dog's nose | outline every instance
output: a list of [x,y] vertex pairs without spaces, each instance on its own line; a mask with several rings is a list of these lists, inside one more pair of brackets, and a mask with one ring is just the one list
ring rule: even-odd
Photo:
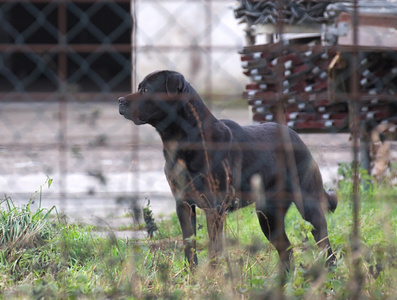
[[124,104],[126,101],[127,100],[123,97],[119,97],[118,100],[119,104]]

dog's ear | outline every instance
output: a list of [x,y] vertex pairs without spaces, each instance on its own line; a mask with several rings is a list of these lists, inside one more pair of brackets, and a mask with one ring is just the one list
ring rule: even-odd
[[166,90],[168,95],[170,96],[174,96],[183,91],[185,85],[185,81],[184,76],[178,73],[170,73],[166,78]]

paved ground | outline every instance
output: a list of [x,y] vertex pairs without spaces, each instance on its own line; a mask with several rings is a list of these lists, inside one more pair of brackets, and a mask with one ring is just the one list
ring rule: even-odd
[[[60,116],[59,104],[37,103],[2,103],[0,109],[0,195],[10,195],[16,203],[22,204],[29,200],[29,196],[46,180],[47,175],[54,179],[51,188],[44,187],[41,203],[42,207],[55,207],[67,214],[68,218],[96,224],[118,219],[117,226],[131,223],[131,218],[119,218],[127,214],[131,206],[131,196],[137,196],[138,206],[146,205],[149,198],[156,217],[174,212],[174,203],[163,172],[164,163],[161,148],[161,141],[154,129],[149,126],[137,126],[119,116],[116,102],[110,101],[106,103],[70,103]],[[314,135],[301,135],[311,150],[320,167],[326,185],[332,186],[337,176],[337,167],[340,162],[351,161],[349,135],[316,134]],[[251,124],[248,109],[238,109],[227,107],[213,107],[212,109],[217,117],[233,119],[241,124]],[[63,151],[59,144],[63,141],[65,146]],[[40,203],[38,194],[36,196],[36,205]]]

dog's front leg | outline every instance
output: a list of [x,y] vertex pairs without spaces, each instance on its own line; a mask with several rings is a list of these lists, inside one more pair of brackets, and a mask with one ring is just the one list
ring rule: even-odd
[[217,257],[222,251],[223,228],[224,216],[222,213],[215,209],[209,209],[204,212],[206,212],[207,226],[209,237],[209,258],[212,266],[215,266],[217,263]]
[[194,205],[190,205],[185,202],[177,204],[176,210],[182,231],[183,238],[184,242],[184,247],[185,257],[189,264],[190,268],[194,268],[198,263],[196,251],[196,209]]

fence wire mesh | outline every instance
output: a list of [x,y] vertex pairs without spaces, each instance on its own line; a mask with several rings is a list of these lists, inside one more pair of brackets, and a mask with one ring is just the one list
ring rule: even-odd
[[[300,294],[284,271],[289,262],[290,241],[284,238],[284,215],[293,201],[303,218],[314,226],[313,237],[332,261],[334,253],[330,250],[323,212],[317,211],[322,195],[307,192],[319,188],[312,182],[337,190],[338,196],[349,198],[339,206],[353,213],[348,215],[352,244],[341,245],[347,239],[338,238],[336,216],[327,222],[331,243],[339,261],[347,254],[356,270],[350,281],[337,279],[347,285],[346,290],[334,292],[336,281],[309,274],[306,297],[314,297],[324,282],[332,286],[324,292],[327,297],[338,298],[347,290],[352,298],[359,298],[364,289],[364,266],[372,269],[369,281],[376,279],[392,259],[375,259],[369,254],[378,251],[370,244],[360,245],[360,241],[368,239],[360,233],[360,192],[387,182],[390,195],[375,196],[394,212],[395,188],[394,144],[397,121],[397,58],[396,54],[397,6],[393,1],[295,1],[239,0],[232,3],[225,0],[64,0],[0,1],[0,193],[11,197],[16,203],[27,204],[32,194],[48,177],[53,179],[52,185],[35,207],[56,205],[69,221],[108,226],[116,236],[135,238],[145,234],[140,231],[120,231],[119,227],[141,222],[140,210],[149,200],[155,217],[169,216],[176,208],[183,233],[175,243],[174,251],[184,252],[175,246],[184,243],[186,257],[192,266],[197,260],[196,241],[188,239],[196,233],[196,207],[203,208],[207,216],[209,240],[205,245],[212,259],[221,248],[222,225],[229,211],[254,201],[262,230],[279,252],[281,274],[268,295],[265,276],[250,282],[269,296],[282,297],[278,292],[291,296]],[[279,122],[298,132],[310,150],[322,174],[322,179],[305,177],[312,172],[306,157],[297,155],[304,147],[283,127],[257,143],[248,129],[240,132],[234,123],[217,119],[231,119],[241,124]],[[278,265],[279,257],[253,258],[246,273],[236,267],[245,264],[224,253],[233,297],[251,297],[255,293],[245,294],[249,284],[244,283],[255,264],[264,267],[269,277]],[[137,85],[150,73],[157,70],[176,70],[185,78],[175,83],[176,74],[166,73],[156,95],[151,97],[144,95],[154,86]],[[275,167],[259,179],[251,196],[251,176],[270,164],[263,153],[270,153]],[[169,82],[174,84],[175,92],[194,96],[191,85],[205,104],[190,102],[180,95],[174,96]],[[146,208],[144,217],[150,237],[157,228],[150,211]],[[382,228],[386,236],[395,240],[395,215],[385,217],[392,229]],[[135,287],[120,291],[138,297],[149,295],[151,291]],[[226,246],[240,240],[227,224]],[[291,242],[298,254],[306,250],[295,246],[308,238],[304,234]],[[242,252],[257,254],[256,239]],[[166,283],[161,295],[165,297],[175,291]],[[264,201],[264,192],[269,204],[275,199],[285,205],[270,207]],[[155,108],[157,119],[150,119],[147,114],[150,107]],[[154,126],[136,126],[119,115],[138,123],[148,123]],[[352,181],[352,192],[343,190],[345,183]],[[296,227],[310,231],[311,227],[298,222]],[[181,134],[170,142],[169,134],[177,131]],[[271,270],[262,266],[277,258]],[[240,157],[241,153],[248,153],[248,164]],[[271,231],[271,222],[277,230],[271,236],[265,228]],[[241,273],[242,283],[237,285],[235,276]],[[364,291],[374,296],[378,289]],[[288,187],[278,194],[277,186]],[[318,196],[318,202],[304,199]],[[193,153],[202,155],[190,161]],[[232,143],[226,137],[229,133],[233,136]],[[392,286],[386,293],[392,295]],[[132,271],[131,278],[138,280]]]

